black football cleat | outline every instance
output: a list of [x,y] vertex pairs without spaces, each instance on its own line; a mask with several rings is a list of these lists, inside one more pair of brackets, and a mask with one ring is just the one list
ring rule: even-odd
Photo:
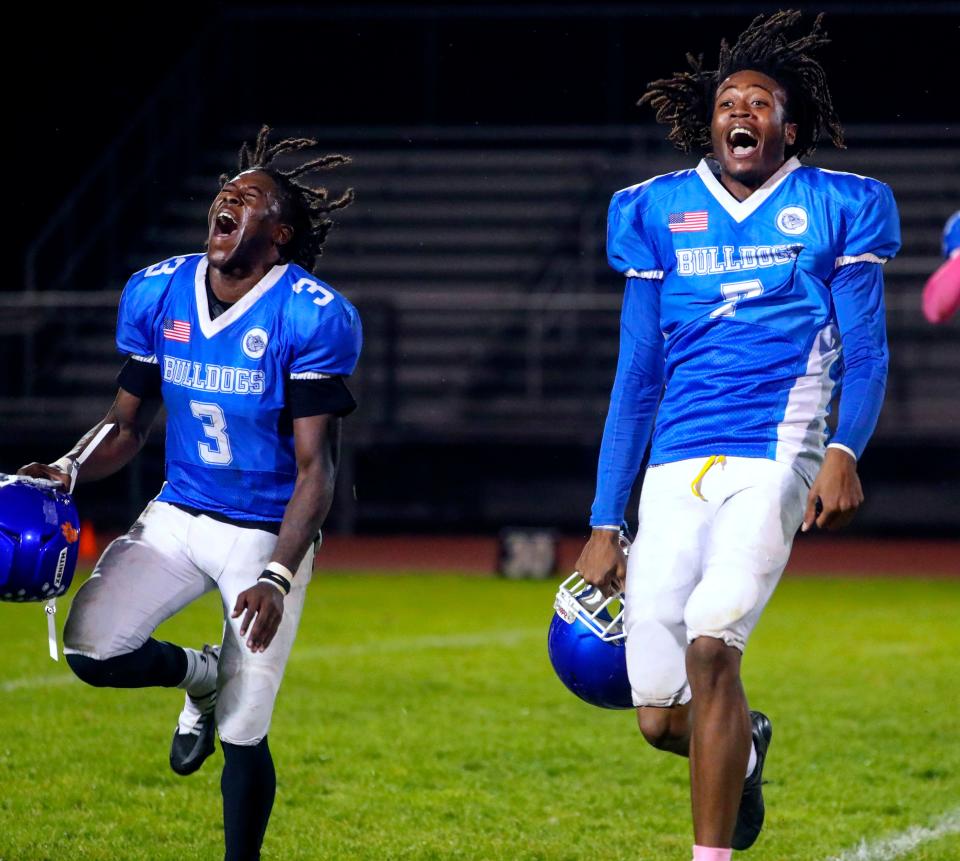
[[216,691],[207,696],[198,699],[188,696],[172,740],[169,759],[172,770],[178,774],[184,776],[194,773],[215,750],[215,715]]
[[766,715],[757,711],[751,711],[752,737],[757,756],[756,766],[751,774],[745,780],[732,841],[732,849],[741,851],[749,848],[755,843],[764,823],[765,809],[762,791],[762,773],[768,748],[772,737],[772,725]]
[[[208,693],[197,697],[187,694],[172,740],[169,759],[172,770],[178,774],[185,776],[197,771],[215,749],[215,710],[218,690],[214,689]],[[220,646],[204,645],[201,658],[209,668],[215,669],[219,660]]]

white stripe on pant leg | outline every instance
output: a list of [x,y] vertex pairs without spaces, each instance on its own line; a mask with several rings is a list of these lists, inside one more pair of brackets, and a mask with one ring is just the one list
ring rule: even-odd
[[870,842],[862,840],[856,848],[844,851],[842,854],[830,857],[827,861],[893,861],[910,853],[923,844],[938,840],[950,835],[960,833],[960,807],[943,814],[932,826],[913,826],[905,831],[883,839]]

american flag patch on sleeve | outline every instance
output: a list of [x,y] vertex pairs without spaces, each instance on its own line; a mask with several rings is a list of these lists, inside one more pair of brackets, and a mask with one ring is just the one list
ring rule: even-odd
[[669,214],[667,223],[669,231],[673,233],[682,232],[695,232],[706,231],[708,228],[708,213],[705,209],[698,211],[692,211],[673,213]]
[[190,324],[188,322],[165,318],[162,325],[163,335],[165,339],[184,343],[188,343],[190,339]]

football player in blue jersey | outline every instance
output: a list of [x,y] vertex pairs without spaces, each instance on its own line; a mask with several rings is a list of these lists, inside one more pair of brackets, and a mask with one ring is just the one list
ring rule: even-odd
[[[621,321],[619,359],[601,446],[591,535],[576,565],[584,579],[609,593],[625,589],[626,663],[641,732],[652,746],[690,757],[695,861],[724,861],[755,842],[763,823],[762,771],[773,728],[764,714],[749,711],[740,676],[741,653],[783,571],[797,529],[841,527],[850,521],[863,499],[856,466],[878,419],[888,369],[881,266],[900,246],[898,214],[889,187],[869,178],[802,165],[824,133],[840,148],[843,135],[816,52],[827,43],[819,16],[809,34],[795,36],[798,11],[757,17],[732,46],[722,42],[717,70],[690,56],[690,70],[651,84],[643,99],[670,128],[669,139],[685,152],[700,148],[709,153],[696,168],[660,176],[615,193],[609,209],[607,246],[610,264],[627,278]],[[652,443],[641,495],[638,534],[627,562],[618,544],[618,526],[652,434]],[[825,420],[831,400],[839,394],[839,421],[828,445]]]
[[[119,375],[119,392],[105,419],[56,463],[24,466],[21,473],[69,482],[96,480],[117,471],[139,452],[162,401],[167,411],[166,482],[128,533],[111,543],[75,597],[64,630],[64,651],[75,674],[90,685],[115,687],[176,686],[187,692],[170,751],[170,764],[179,775],[193,773],[213,751],[215,727],[220,737],[225,761],[221,780],[226,861],[257,859],[275,796],[275,773],[267,738],[274,702],[297,629],[322,525],[332,501],[342,418],[356,407],[344,380],[354,370],[361,347],[361,323],[351,303],[311,273],[332,223],[328,215],[352,201],[352,189],[336,199],[298,179],[313,170],[335,167],[349,161],[339,154],[313,159],[286,171],[272,164],[277,156],[315,145],[313,138],[293,138],[269,145],[269,128],[263,127],[252,150],[244,144],[237,176],[225,177],[209,211],[208,251],[165,260],[133,275],[122,293],[117,329],[117,348],[128,358]],[[156,626],[207,591],[220,591],[225,620],[222,646],[195,650],[152,638]],[[113,427],[78,472],[77,455],[101,426]]]

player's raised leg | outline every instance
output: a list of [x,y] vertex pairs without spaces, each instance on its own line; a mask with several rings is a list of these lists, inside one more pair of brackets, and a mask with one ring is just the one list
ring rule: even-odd
[[640,501],[638,534],[629,554],[625,599],[625,629],[628,672],[640,730],[647,742],[656,748],[687,756],[689,749],[690,732],[689,713],[690,690],[685,665],[687,642],[683,608],[699,580],[702,549],[713,507],[691,495],[689,484],[699,465],[686,461],[679,464],[668,464],[647,471]]
[[189,515],[163,503],[151,503],[128,533],[111,543],[99,560],[90,579],[77,591],[64,630],[64,650],[68,663],[79,678],[91,685],[128,688],[153,686],[182,687],[188,690],[208,689],[216,675],[216,665],[198,651],[154,639],[150,636],[160,623],[215,586],[190,559],[184,543]]

